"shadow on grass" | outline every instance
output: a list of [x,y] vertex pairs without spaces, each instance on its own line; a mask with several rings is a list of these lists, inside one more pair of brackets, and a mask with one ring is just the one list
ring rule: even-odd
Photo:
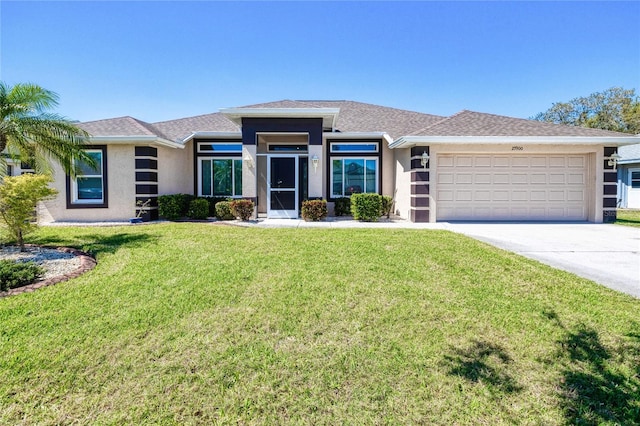
[[118,233],[113,235],[85,234],[80,236],[74,237],[72,241],[66,239],[62,241],[54,237],[34,238],[33,241],[35,244],[57,246],[61,245],[74,247],[88,253],[94,257],[106,253],[114,253],[120,248],[124,246],[131,248],[134,247],[139,247],[152,241],[157,240],[157,237],[145,234],[133,233]]
[[[565,333],[559,343],[562,380],[560,384],[564,415],[569,424],[595,425],[604,423],[619,424],[640,424],[640,335],[636,333],[626,335],[627,339],[618,347],[609,349],[604,346],[596,330],[582,324],[569,328],[565,327],[554,312],[542,312],[546,317],[554,321]],[[625,362],[635,371],[630,374],[623,374]]]
[[449,374],[459,376],[464,378],[470,382],[483,384],[495,397],[497,393],[510,393],[519,392],[522,388],[508,372],[508,366],[512,361],[510,357],[504,349],[500,346],[489,342],[474,340],[471,346],[465,349],[454,348],[452,356],[446,354],[445,359],[450,366]]

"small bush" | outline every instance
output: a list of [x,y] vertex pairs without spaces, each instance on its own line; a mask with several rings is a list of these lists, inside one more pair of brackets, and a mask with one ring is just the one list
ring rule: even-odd
[[158,197],[158,208],[159,216],[167,220],[176,220],[182,217],[180,203],[178,199],[175,195],[162,195]]
[[371,222],[378,221],[382,207],[382,198],[379,194],[369,193],[360,193],[351,195],[351,211],[354,219],[357,220]]
[[235,219],[235,217],[231,210],[231,201],[219,201],[215,206],[215,215],[217,219],[222,220],[231,220]]
[[228,197],[200,197],[207,200],[209,204],[209,217],[212,217],[217,216],[216,211],[216,207],[215,209],[216,204],[222,201],[228,201]]
[[301,209],[302,218],[306,221],[318,221],[326,218],[328,213],[327,208],[327,204],[326,200],[305,200],[302,204],[302,211]]
[[28,285],[44,275],[44,269],[33,262],[24,262],[24,263],[7,260],[0,260],[0,291],[4,291],[9,289]]
[[253,201],[245,199],[238,200],[234,200],[230,202],[230,206],[232,214],[237,218],[241,220],[246,221],[253,215],[254,205]]
[[189,206],[188,217],[193,219],[202,220],[207,219],[209,212],[209,203],[206,199],[198,198],[191,201]]
[[381,199],[381,216],[385,216],[388,218],[390,218],[391,211],[393,206],[393,198],[390,196],[382,196]]
[[163,195],[158,197],[158,204],[159,216],[168,220],[177,220],[183,217],[189,216],[190,202],[197,198],[190,194],[173,194],[169,195]]
[[335,216],[346,216],[351,215],[351,199],[347,197],[342,197],[335,200],[334,211]]

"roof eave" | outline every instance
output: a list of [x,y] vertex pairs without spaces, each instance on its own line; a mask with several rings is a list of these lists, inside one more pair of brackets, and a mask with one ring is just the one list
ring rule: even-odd
[[172,148],[184,149],[184,144],[171,141],[167,139],[156,136],[142,136],[138,135],[130,136],[123,135],[119,136],[94,136],[90,137],[89,142],[92,144],[137,144],[135,143],[144,144],[152,144]]
[[338,113],[340,112],[340,108],[224,108],[219,111],[231,121],[240,126],[242,125],[242,118],[322,118],[323,122],[323,127],[334,129]]
[[390,144],[389,148],[409,148],[415,146],[438,144],[450,144],[454,145],[469,144],[539,144],[543,145],[547,144],[551,145],[555,144],[598,145],[618,146],[629,145],[640,143],[640,137],[635,136],[621,137],[561,136],[404,136],[397,139]]
[[197,131],[192,133],[185,138],[178,138],[177,142],[184,144],[195,138],[242,138],[242,132],[227,132],[205,131]]

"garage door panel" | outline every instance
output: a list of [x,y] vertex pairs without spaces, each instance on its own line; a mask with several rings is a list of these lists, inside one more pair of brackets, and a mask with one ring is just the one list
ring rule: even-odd
[[[587,220],[587,157],[583,155],[484,155],[478,156],[463,154],[440,154],[438,158],[437,171],[437,220]],[[445,165],[456,165],[449,168]]]

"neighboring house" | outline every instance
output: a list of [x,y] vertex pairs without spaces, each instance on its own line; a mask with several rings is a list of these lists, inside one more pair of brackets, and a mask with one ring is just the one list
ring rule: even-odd
[[618,163],[618,205],[622,208],[629,208],[640,209],[640,144],[635,145],[621,146],[618,152],[621,157]]
[[60,195],[40,209],[44,220],[65,221],[125,220],[135,214],[137,200],[152,200],[151,220],[157,217],[156,198],[162,194],[187,193],[200,196],[246,198],[255,201],[257,217],[298,218],[303,199],[326,198],[331,209],[336,198],[349,196],[354,192],[372,192],[395,197],[395,215],[417,222],[461,220],[611,221],[615,219],[616,197],[616,172],[607,161],[620,145],[640,143],[640,137],[594,129],[559,125],[468,111],[445,117],[350,101],[285,101],[227,109],[211,114],[150,124],[128,117],[80,123],[92,136],[88,150],[99,163],[97,171],[82,167],[82,176],[72,180],[57,168],[53,182]]

